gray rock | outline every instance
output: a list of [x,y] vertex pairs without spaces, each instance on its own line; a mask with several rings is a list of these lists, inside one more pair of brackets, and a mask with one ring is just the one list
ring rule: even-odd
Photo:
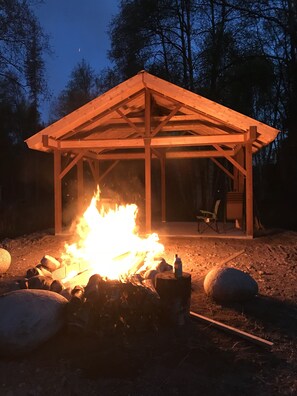
[[219,302],[242,302],[253,298],[258,292],[258,284],[249,274],[234,268],[227,267],[223,268],[217,268],[210,271],[206,276],[204,280],[204,289],[207,295]]
[[67,302],[65,298],[58,294],[51,291],[41,290],[17,290],[0,296],[0,355],[20,355],[31,351],[55,335],[65,324],[65,309]]

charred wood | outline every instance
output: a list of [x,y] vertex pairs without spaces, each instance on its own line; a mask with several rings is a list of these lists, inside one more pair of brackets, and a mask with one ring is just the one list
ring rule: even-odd
[[165,321],[175,325],[183,325],[186,321],[189,316],[190,307],[191,291],[191,275],[187,273],[183,272],[181,278],[176,278],[173,272],[166,271],[166,272],[159,273],[156,277],[156,290],[160,297],[161,302]]
[[28,279],[28,288],[31,289],[35,289],[50,290],[51,284],[53,281],[51,278],[40,275],[38,275]]
[[64,286],[61,281],[57,280],[53,280],[50,287],[50,290],[57,293],[61,293],[64,288]]

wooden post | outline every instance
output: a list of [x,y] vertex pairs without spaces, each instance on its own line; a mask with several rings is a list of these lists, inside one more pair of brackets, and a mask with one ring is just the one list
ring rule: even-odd
[[[244,192],[244,176],[235,166],[234,169],[234,178],[233,191],[242,192]],[[243,168],[244,166],[244,150],[241,148],[238,152],[235,157],[235,159]]]
[[245,157],[246,179],[246,235],[253,237],[253,178],[252,155],[252,141],[251,136],[256,136],[257,127],[251,126],[248,133],[248,138],[245,147]]
[[83,165],[83,159],[80,159],[77,164],[77,207],[78,213],[80,216],[83,210],[84,192],[84,184]]
[[99,160],[98,160],[94,162],[95,174],[94,180],[95,184],[96,189],[99,184],[100,171],[98,170],[100,169],[99,166]]
[[161,170],[161,220],[162,222],[166,222],[166,158],[164,154],[163,154],[161,160],[160,158]]
[[150,148],[151,140],[150,134],[151,132],[151,99],[149,91],[146,88],[145,93],[145,136],[144,140],[145,150],[145,214],[146,222],[145,224],[146,232],[149,233],[151,232],[151,146]]
[[62,187],[60,173],[61,175],[61,152],[58,150],[54,150],[54,201],[55,223],[55,234],[58,234],[62,232]]

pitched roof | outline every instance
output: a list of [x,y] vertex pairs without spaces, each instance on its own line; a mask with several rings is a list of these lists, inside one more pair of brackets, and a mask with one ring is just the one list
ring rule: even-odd
[[[188,156],[197,149],[216,153],[218,149],[217,145],[232,152],[247,140],[247,132],[250,127],[257,127],[257,134],[253,139],[253,148],[254,152],[273,141],[276,137],[279,131],[263,123],[239,113],[224,106],[145,72],[141,71],[133,77],[125,81],[59,120],[39,132],[26,140],[28,147],[32,149],[49,152],[56,148],[67,151],[76,151],[82,149],[88,154],[101,158],[110,156],[127,151],[137,153],[143,151],[144,145],[145,129],[149,124],[151,143],[152,148],[164,148],[170,153],[182,149],[188,151]],[[146,108],[150,97],[150,120],[146,120]]]

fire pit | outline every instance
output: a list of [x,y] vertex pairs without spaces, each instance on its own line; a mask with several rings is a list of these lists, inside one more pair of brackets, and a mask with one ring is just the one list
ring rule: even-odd
[[61,294],[69,300],[67,315],[68,330],[77,333],[102,335],[155,329],[165,322],[182,325],[189,314],[190,306],[191,282],[191,275],[181,272],[177,278],[174,274],[173,267],[161,257],[165,247],[159,242],[157,234],[152,234],[142,238],[137,234],[136,219],[137,209],[136,205],[129,205],[121,206],[105,211],[103,205],[98,211],[99,193],[97,193],[77,225],[76,234],[76,242],[70,245],[66,244],[64,252],[60,258],[54,258],[47,255],[43,257],[38,265],[28,270],[25,278],[20,283],[20,288],[44,289]]

